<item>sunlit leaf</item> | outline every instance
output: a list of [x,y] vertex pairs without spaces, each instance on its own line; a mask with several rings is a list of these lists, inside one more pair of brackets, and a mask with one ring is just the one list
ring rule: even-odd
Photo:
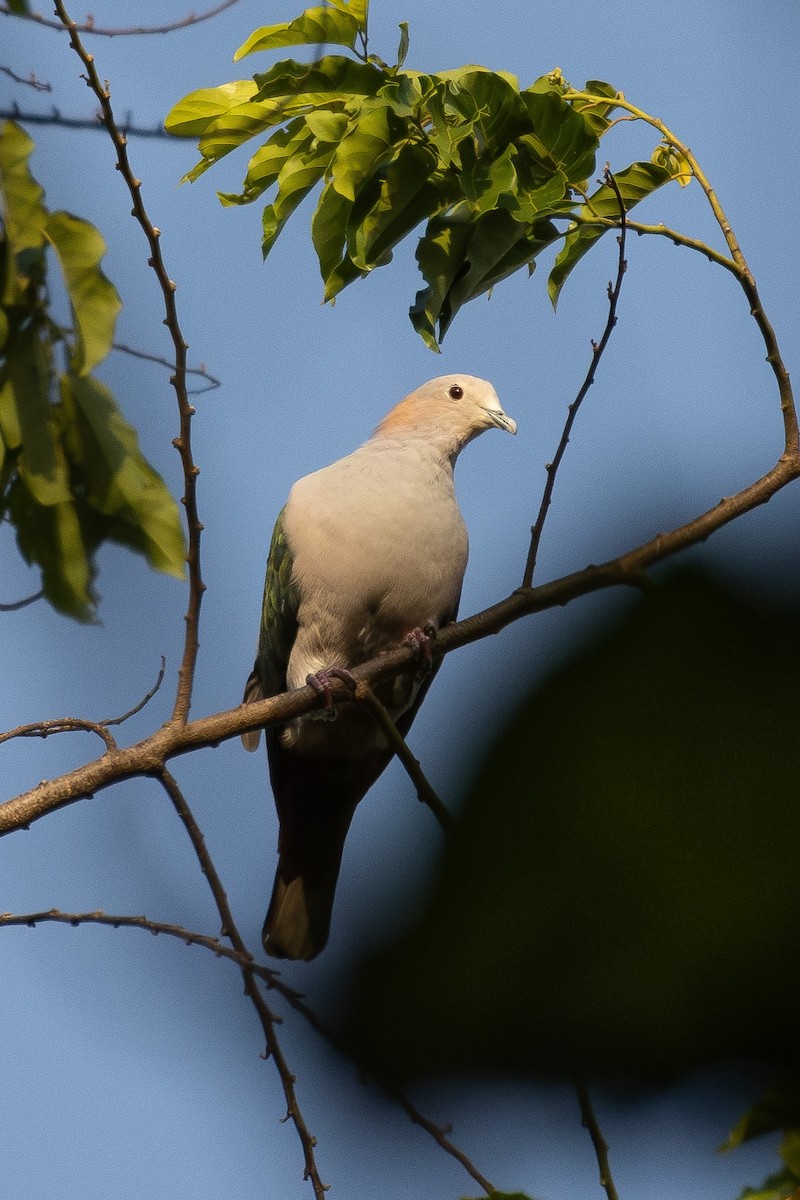
[[542,93],[529,90],[523,93],[523,99],[534,126],[530,140],[544,160],[563,175],[566,181],[573,183],[583,182],[594,173],[599,141],[582,116],[556,93],[552,91]]
[[340,11],[350,14],[357,22],[359,26],[363,27],[366,23],[369,0],[329,0],[332,6]]
[[312,94],[346,97],[375,95],[378,89],[386,80],[385,73],[374,65],[362,63],[342,56],[326,56],[311,64],[302,64],[292,60],[282,60],[266,73],[256,74],[255,79],[258,89],[256,96],[259,101],[304,96]]
[[87,374],[106,357],[112,346],[117,316],[122,306],[117,290],[100,269],[100,263],[107,250],[104,239],[94,225],[65,212],[51,213],[45,225],[45,234],[57,253],[73,313],[76,337],[76,347],[72,365],[79,374]]
[[188,94],[175,104],[165,119],[165,127],[168,132],[179,137],[201,137],[210,123],[231,110],[252,101],[257,91],[257,86],[253,79],[230,82],[214,88],[200,89]]
[[284,167],[296,157],[299,163],[301,154],[312,146],[313,136],[304,119],[297,118],[284,128],[277,130],[271,137],[253,156],[249,162],[242,193],[219,193],[220,200],[226,205],[250,203],[276,182]]
[[298,17],[291,21],[263,27],[253,32],[234,54],[234,62],[252,53],[302,44],[321,45],[327,44],[342,45],[353,49],[359,28],[359,22],[351,12],[331,7],[314,7],[306,10]]
[[370,103],[361,107],[335,152],[331,162],[331,174],[334,186],[339,193],[353,202],[361,186],[374,172],[379,164],[387,158],[393,141],[389,117],[392,109],[387,105],[378,103]]
[[309,192],[320,180],[330,164],[333,150],[329,144],[316,144],[304,153],[294,155],[286,161],[278,176],[278,193],[273,203],[265,208],[262,220],[262,254],[266,258],[289,217]]

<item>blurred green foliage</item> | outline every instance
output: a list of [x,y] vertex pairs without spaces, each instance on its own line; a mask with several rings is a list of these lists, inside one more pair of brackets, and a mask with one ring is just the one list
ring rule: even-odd
[[656,1082],[720,1060],[759,1057],[800,1071],[800,954],[798,697],[800,693],[800,610],[780,610],[743,598],[702,575],[684,572],[669,578],[634,602],[626,616],[574,655],[520,705],[475,774],[456,833],[447,846],[426,912],[405,937],[363,967],[345,1023],[350,1040],[370,1068],[396,1082],[412,1077],[479,1071],[541,1077],[556,1073]]
[[[135,430],[125,420],[108,388],[90,373],[111,351],[121,300],[99,266],[107,248],[95,226],[66,212],[49,212],[44,203],[44,191],[30,172],[29,161],[35,144],[19,125],[8,120],[0,130],[0,518],[12,523],[23,558],[41,569],[43,594],[56,609],[81,620],[91,620],[96,612],[95,555],[103,541],[116,541],[143,555],[152,567],[183,578],[185,547],[179,510],[162,479],[142,455]],[[68,327],[57,321],[52,313],[49,250],[55,254],[73,319]]]

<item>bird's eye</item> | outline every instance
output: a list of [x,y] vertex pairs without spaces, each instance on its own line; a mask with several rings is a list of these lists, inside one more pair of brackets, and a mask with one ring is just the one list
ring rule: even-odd
[[464,393],[462,387],[458,385],[452,385],[449,389],[449,396],[454,400],[459,400],[463,397]]

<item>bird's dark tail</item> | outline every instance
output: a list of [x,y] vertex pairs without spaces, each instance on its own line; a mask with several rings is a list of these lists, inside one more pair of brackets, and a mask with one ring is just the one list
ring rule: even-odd
[[279,860],[272,895],[262,934],[265,952],[275,957],[309,960],[317,956],[326,945],[344,844],[357,805],[388,762],[389,753],[378,753],[351,760],[294,755],[273,741],[270,747],[270,770],[279,816]]

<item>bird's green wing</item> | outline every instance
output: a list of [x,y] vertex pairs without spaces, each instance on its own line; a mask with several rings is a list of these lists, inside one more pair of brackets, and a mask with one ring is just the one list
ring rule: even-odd
[[[282,510],[275,524],[267,564],[257,658],[245,689],[244,703],[253,702],[285,691],[288,661],[297,631],[298,588],[292,577],[292,555],[286,539]],[[241,736],[245,746],[249,750],[256,749],[259,739],[259,731],[252,731]]]

